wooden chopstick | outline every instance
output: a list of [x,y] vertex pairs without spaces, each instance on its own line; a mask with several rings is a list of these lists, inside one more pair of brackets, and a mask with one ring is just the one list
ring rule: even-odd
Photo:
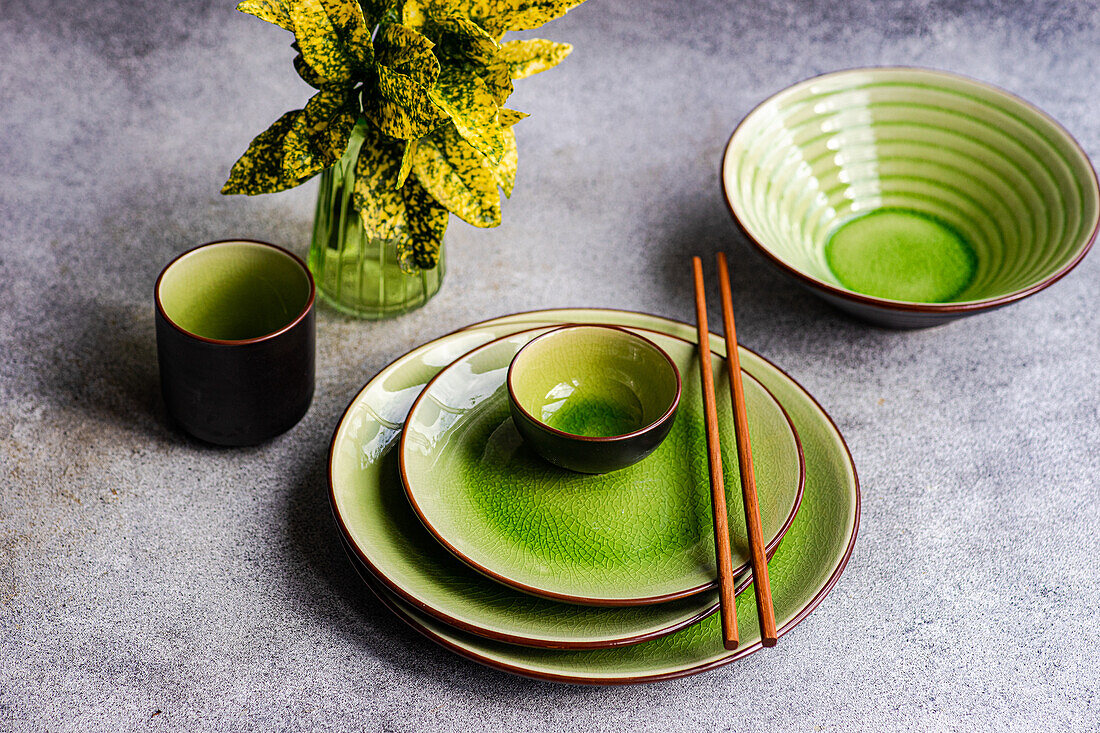
[[735,603],[735,593],[730,546],[720,441],[718,431],[717,411],[711,362],[705,293],[701,259],[696,256],[693,261],[698,332],[699,358],[702,383],[714,526],[716,555],[719,579],[720,612],[724,648],[731,650],[736,649],[738,644],[738,634]]
[[726,363],[729,370],[731,397],[734,410],[734,422],[746,523],[749,538],[753,575],[753,585],[756,598],[763,647],[771,647],[777,644],[777,635],[771,591],[753,467],[747,415],[743,390],[732,303],[730,280],[725,254],[720,252],[717,256],[727,355]]

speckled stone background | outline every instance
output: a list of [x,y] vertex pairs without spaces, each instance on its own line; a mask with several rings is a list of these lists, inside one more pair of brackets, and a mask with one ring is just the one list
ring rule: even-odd
[[[0,700],[0,729],[21,731],[256,730],[840,731],[845,730],[1100,730],[1100,419],[1099,254],[1052,288],[1011,308],[921,333],[878,330],[848,319],[776,275],[736,234],[722,203],[717,174],[720,153],[733,126],[756,102],[794,81],[828,70],[870,64],[920,64],[965,73],[1013,90],[1052,113],[1100,160],[1096,74],[1100,64],[1100,7],[1094,2],[830,1],[742,2],[592,0],[537,34],[575,44],[577,50],[558,70],[521,82],[510,105],[534,114],[518,127],[521,159],[517,189],[495,231],[452,224],[446,287],[424,310],[388,323],[357,322],[320,309],[317,395],[308,416],[292,431],[261,447],[230,451],[199,445],[168,428],[157,389],[151,290],[157,272],[172,256],[200,242],[237,235],[273,241],[305,254],[316,183],[274,197],[224,198],[217,193],[230,165],[256,132],[309,95],[292,70],[288,34],[216,2],[0,0]],[[691,319],[689,254],[723,249],[733,255],[741,340],[789,371],[818,397],[848,438],[864,485],[861,534],[847,572],[819,610],[770,650],[709,674],[648,686],[595,690],[528,681],[465,662],[416,635],[371,598],[342,554],[327,503],[324,466],[330,433],[347,402],[373,373],[409,348],[467,323],[511,311],[552,306],[614,306]]]

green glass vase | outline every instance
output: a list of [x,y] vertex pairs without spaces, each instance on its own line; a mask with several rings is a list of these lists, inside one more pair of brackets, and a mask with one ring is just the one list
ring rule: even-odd
[[411,274],[400,269],[397,251],[399,238],[381,239],[367,237],[360,217],[353,204],[357,157],[365,136],[363,127],[367,122],[361,119],[353,131],[346,151],[339,161],[321,173],[314,227],[309,256],[309,266],[316,283],[317,291],[323,300],[340,311],[359,318],[375,320],[397,316],[422,306],[440,289],[445,271],[445,250],[441,248],[438,266]]

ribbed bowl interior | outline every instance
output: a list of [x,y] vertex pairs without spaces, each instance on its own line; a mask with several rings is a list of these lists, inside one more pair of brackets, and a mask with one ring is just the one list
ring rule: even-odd
[[879,68],[838,72],[799,83],[766,101],[744,120],[730,140],[722,167],[725,191],[734,216],[760,247],[789,267],[822,284],[850,292],[835,276],[826,260],[826,243],[836,229],[853,218],[877,209],[897,207],[925,214],[951,226],[967,240],[977,258],[972,281],[946,303],[966,303],[993,300],[1031,288],[1069,268],[1089,245],[1096,228],[1100,198],[1093,169],[1080,147],[1054,120],[1022,100],[973,80],[930,70]]

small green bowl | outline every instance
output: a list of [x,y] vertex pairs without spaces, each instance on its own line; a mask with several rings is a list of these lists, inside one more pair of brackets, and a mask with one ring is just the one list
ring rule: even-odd
[[955,74],[915,68],[864,68],[832,73],[796,84],[763,102],[740,123],[727,145],[722,166],[723,189],[733,218],[747,237],[771,262],[834,305],[875,323],[895,327],[925,327],[1008,304],[1045,288],[1070,271],[1090,249],[1100,220],[1100,194],[1095,173],[1084,151],[1058,123],[1034,106],[1002,90]]
[[511,363],[507,377],[510,411],[517,429],[530,446],[548,461],[568,470],[596,475],[631,466],[652,453],[668,435],[681,399],[681,377],[675,364],[663,350],[647,339],[619,327],[583,325],[558,328],[534,339],[518,351]]

